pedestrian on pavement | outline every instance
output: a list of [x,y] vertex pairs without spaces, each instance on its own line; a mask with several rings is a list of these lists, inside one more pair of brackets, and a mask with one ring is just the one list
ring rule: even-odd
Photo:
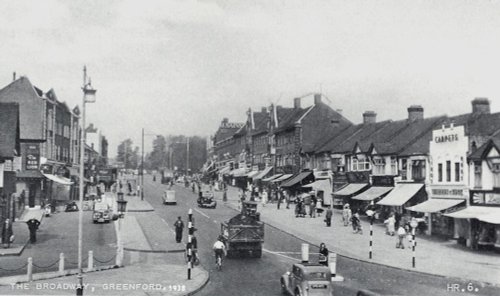
[[32,243],[36,243],[36,231],[38,230],[40,223],[37,219],[33,218],[32,218],[26,222],[28,226],[30,234],[30,242]]
[[131,195],[132,193],[132,186],[130,182],[131,181],[127,181],[128,191],[128,195]]
[[142,195],[140,194],[141,190],[141,187],[138,183],[136,191],[137,196],[138,196]]
[[195,193],[195,182],[192,182],[192,187],[191,185],[192,189],[192,192]]
[[411,230],[411,226],[408,224],[406,224],[405,227],[406,234],[406,238],[408,242],[408,245],[411,247],[413,243],[413,239]]
[[224,188],[223,191],[223,201],[226,202],[227,202],[227,188]]
[[320,245],[319,250],[319,264],[321,264],[327,266],[328,266],[328,259],[329,251],[326,246],[325,243],[322,242]]
[[395,232],[395,225],[396,221],[394,216],[395,215],[391,213],[390,217],[383,222],[386,224],[386,234],[391,235],[389,236],[394,236]]
[[265,207],[265,206],[268,201],[268,194],[266,190],[265,189],[262,193],[262,195],[261,202],[263,207]]
[[358,212],[356,211],[352,216],[351,221],[352,219],[352,223],[353,233],[357,233],[362,234],[362,228]]
[[351,218],[352,214],[350,207],[350,206],[347,202],[344,206],[342,214],[343,223],[346,228],[351,222]]
[[403,242],[406,235],[406,231],[403,226],[404,225],[400,225],[397,232],[398,236],[398,240],[396,246],[396,248],[399,248],[404,249],[404,242]]
[[315,218],[316,216],[316,206],[317,200],[315,194],[311,194],[310,199],[311,203],[310,204],[310,210],[309,214],[311,218]]
[[11,223],[9,218],[6,218],[3,223],[2,226],[2,232],[1,241],[5,249],[5,245],[7,245],[7,248],[10,248],[10,244],[13,242],[14,238],[12,226],[12,223]]
[[286,204],[286,209],[289,209],[290,201],[290,196],[288,191],[284,190],[283,193],[285,198]]
[[303,207],[304,207],[302,198],[301,197],[297,197],[297,201],[295,207],[295,213],[296,217],[304,217],[303,212]]
[[277,200],[277,208],[279,211],[283,198],[283,193],[281,189],[280,188],[277,192],[278,197]]
[[20,196],[20,200],[23,208],[24,206],[25,208],[26,198],[26,194],[24,189],[23,189]]
[[309,194],[303,194],[303,207],[304,215],[308,214],[310,215],[311,197]]
[[328,206],[325,217],[326,226],[329,227],[331,227],[331,222],[333,214],[333,212],[331,208],[331,206],[332,205]]
[[182,222],[180,215],[177,220],[174,224],[176,237],[176,241],[177,243],[181,243],[182,238],[182,234],[184,226],[183,220]]

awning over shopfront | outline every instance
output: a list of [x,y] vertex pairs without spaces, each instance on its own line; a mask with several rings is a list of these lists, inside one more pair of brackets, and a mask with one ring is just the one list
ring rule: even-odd
[[296,175],[292,178],[289,180],[288,180],[281,185],[281,187],[291,187],[298,184],[308,177],[314,173],[310,171],[306,171],[308,172],[302,172]]
[[500,224],[500,208],[496,207],[470,206],[466,208],[452,213],[445,214],[445,216],[461,219],[470,219],[474,218],[484,222],[495,224]]
[[228,173],[234,177],[242,177],[246,176],[247,170],[246,168],[239,168],[235,169]]
[[398,183],[395,187],[389,194],[376,204],[382,205],[389,206],[401,206],[413,197],[424,185],[416,183]]
[[329,180],[324,179],[322,180],[316,180],[315,182],[301,186],[304,188],[311,188],[314,190],[331,191],[331,189],[332,185],[331,185]]
[[339,190],[333,193],[334,195],[341,196],[349,196],[357,193],[369,185],[366,183],[350,183]]
[[294,175],[292,174],[285,174],[271,181],[272,182],[281,182],[286,180],[292,177]]
[[273,181],[273,180],[278,178],[282,176],[284,174],[276,174],[272,176],[261,180],[264,182],[268,182]]
[[248,172],[245,176],[249,178],[253,178],[255,176],[259,174],[259,171],[252,171]]
[[16,178],[21,179],[38,178],[40,179],[44,177],[40,171],[36,170],[25,170],[16,173]]
[[74,183],[70,181],[72,180],[66,178],[55,175],[49,174],[44,174],[42,173],[45,177],[59,184],[64,185],[71,185]]
[[230,168],[229,166],[226,166],[222,168],[217,172],[220,174],[225,174],[229,172]]
[[259,180],[261,179],[269,173],[272,169],[272,167],[266,167],[264,170],[260,171],[258,175],[253,176],[253,181]]
[[438,199],[434,198],[428,200],[424,202],[411,207],[405,208],[411,211],[427,213],[434,213],[442,211],[457,205],[466,200],[462,199]]
[[352,199],[356,200],[367,201],[371,201],[382,196],[392,190],[395,187],[385,187],[373,186],[371,187],[365,191],[357,195],[352,197]]

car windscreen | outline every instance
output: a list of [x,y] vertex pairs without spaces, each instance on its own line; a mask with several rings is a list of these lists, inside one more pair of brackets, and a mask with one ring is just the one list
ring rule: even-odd
[[94,210],[98,211],[107,210],[109,209],[108,205],[103,203],[98,203],[94,205]]
[[306,277],[309,280],[327,280],[328,278],[328,274],[325,272],[311,272],[307,274]]

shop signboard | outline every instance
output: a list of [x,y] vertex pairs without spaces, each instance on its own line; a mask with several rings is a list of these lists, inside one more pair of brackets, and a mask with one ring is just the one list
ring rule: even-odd
[[25,158],[25,163],[24,161],[25,166],[25,170],[38,170],[40,165],[40,148],[39,144],[27,144],[23,147],[25,147],[25,154],[24,152]]
[[372,186],[380,186],[382,187],[386,186],[393,187],[394,185],[394,177],[392,176],[372,176]]
[[440,198],[465,199],[468,195],[469,194],[468,189],[464,186],[443,186],[433,185],[430,187],[431,195],[434,198]]

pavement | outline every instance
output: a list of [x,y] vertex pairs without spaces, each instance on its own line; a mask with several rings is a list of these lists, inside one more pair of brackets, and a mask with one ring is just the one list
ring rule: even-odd
[[[192,295],[204,287],[209,282],[209,273],[200,266],[192,269],[191,279],[187,281],[187,271],[184,254],[185,245],[176,243],[173,230],[166,221],[154,212],[154,208],[146,201],[141,200],[139,196],[128,196],[123,197],[128,201],[126,217],[114,222],[117,237],[121,236],[124,247],[124,267],[114,266],[114,260],[109,262],[107,266],[101,266],[100,271],[84,272],[84,284],[89,282],[89,286],[85,286],[87,295]],[[27,282],[26,274],[0,278],[0,295],[74,295],[77,278],[74,274],[78,271],[74,269],[65,271],[65,276],[61,276],[55,271],[33,274],[34,282]],[[106,198],[111,200],[114,209],[116,210],[115,200],[117,195],[107,191]],[[96,226],[108,227],[112,225],[101,224]],[[112,247],[116,249],[116,240]],[[0,257],[0,263],[4,260]],[[91,211],[86,214],[91,215]]]
[[34,208],[26,208],[20,218],[15,221],[12,225],[15,238],[14,242],[11,244],[10,248],[4,248],[0,247],[0,256],[19,256],[29,242],[29,231],[26,222],[32,218],[35,218],[43,223],[43,212],[39,206]]
[[[454,240],[447,241],[425,236],[416,237],[417,245],[415,254],[416,268],[412,268],[412,251],[407,241],[405,250],[395,248],[397,237],[385,235],[385,227],[381,225],[373,225],[373,257],[369,260],[369,230],[370,226],[368,222],[362,221],[364,233],[362,235],[353,233],[351,227],[343,227],[340,210],[334,210],[334,215],[332,221],[332,227],[325,227],[324,217],[310,218],[296,218],[294,212],[294,204],[290,204],[290,209],[286,209],[286,205],[282,204],[279,211],[276,204],[266,204],[265,206],[259,205],[258,210],[261,214],[261,220],[271,226],[275,227],[312,244],[318,245],[323,241],[330,250],[342,256],[410,271],[414,271],[428,274],[460,279],[473,280],[481,283],[492,284],[500,287],[500,255],[490,252],[477,252],[458,245]],[[226,205],[238,211],[238,189],[230,186],[228,190],[228,201]],[[216,192],[217,199],[222,199],[222,192]]]

